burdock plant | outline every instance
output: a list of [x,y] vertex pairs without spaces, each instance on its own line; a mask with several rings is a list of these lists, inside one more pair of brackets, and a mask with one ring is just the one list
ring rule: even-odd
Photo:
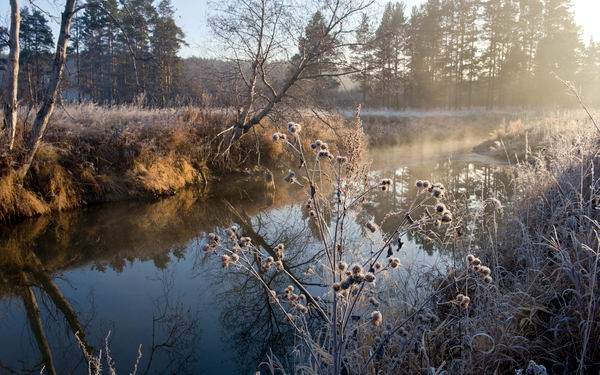
[[[322,284],[327,287],[324,295],[315,296],[287,271],[284,243],[274,248],[275,256],[243,235],[239,229],[228,229],[225,241],[216,235],[210,235],[208,250],[221,250],[223,266],[245,269],[264,286],[270,301],[281,312],[286,323],[292,326],[303,344],[306,362],[317,373],[375,373],[373,363],[381,360],[381,355],[392,341],[399,337],[404,340],[411,330],[409,326],[411,319],[422,319],[424,305],[414,307],[413,312],[403,321],[385,318],[389,301],[380,302],[378,288],[385,288],[385,283],[380,282],[385,274],[402,269],[402,262],[398,255],[403,243],[402,237],[429,224],[438,223],[452,225],[453,215],[441,200],[446,196],[444,185],[426,180],[418,180],[415,185],[419,190],[416,200],[408,212],[392,213],[387,217],[386,228],[390,228],[390,217],[397,217],[391,230],[382,231],[374,219],[364,223],[365,235],[376,244],[370,253],[362,252],[358,260],[348,239],[350,223],[361,209],[366,196],[377,191],[386,192],[393,189],[394,182],[386,177],[375,183],[369,182],[368,169],[364,160],[365,138],[362,127],[359,107],[356,113],[354,125],[342,144],[333,147],[318,139],[306,143],[311,146],[305,148],[300,124],[290,122],[287,127],[288,135],[274,133],[273,142],[282,142],[291,158],[299,160],[299,169],[289,171],[284,179],[287,183],[296,182],[306,193],[306,208],[312,225],[316,227],[319,244],[324,254]],[[271,290],[264,276],[271,273],[284,273],[292,283],[283,291]],[[316,333],[307,322],[307,315],[316,314],[322,321]],[[469,307],[470,298],[461,293],[453,302],[464,309]],[[479,271],[483,281],[492,282],[488,268]],[[357,341],[357,337],[372,337],[375,333],[378,339],[369,343]],[[469,262],[472,270],[477,258]],[[427,318],[428,325],[437,320]],[[388,322],[384,331],[382,322]],[[468,277],[468,269],[462,277]]]

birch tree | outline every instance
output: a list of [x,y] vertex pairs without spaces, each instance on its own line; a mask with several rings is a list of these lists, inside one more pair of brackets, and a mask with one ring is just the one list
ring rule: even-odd
[[36,153],[41,143],[50,118],[54,110],[56,102],[58,98],[59,88],[63,76],[65,63],[67,58],[67,50],[72,19],[76,11],[75,6],[76,0],[66,0],[63,13],[62,12],[60,29],[54,59],[49,77],[49,81],[44,98],[33,123],[32,129],[28,139],[21,167],[19,169],[19,174],[21,178],[25,177],[32,163]]
[[[346,61],[344,51],[354,43],[346,37],[353,34],[360,24],[360,13],[371,5],[374,0],[322,0],[297,4],[290,0],[247,0],[235,1],[231,0],[222,2],[209,21],[213,33],[222,43],[236,69],[236,73],[244,89],[239,98],[240,106],[237,120],[231,128],[235,140],[259,123],[288,98],[292,88],[302,81],[315,80],[342,76],[359,72],[361,68],[354,68]],[[323,28],[309,44],[300,42],[306,38],[306,30],[309,20],[302,20],[302,16],[313,15],[318,11],[321,15]],[[288,66],[288,73],[284,79],[274,82],[272,72],[282,65]],[[298,53],[290,54],[293,49],[298,49]],[[321,66],[316,72],[312,67]],[[332,55],[340,58],[332,59]]]
[[17,113],[18,107],[17,99],[19,68],[19,57],[20,53],[19,42],[20,25],[21,21],[19,4],[19,0],[10,0],[11,12],[11,22],[8,41],[9,49],[9,54],[7,62],[8,67],[7,72],[4,105],[4,117],[7,140],[9,150],[13,150],[16,132],[17,120]]

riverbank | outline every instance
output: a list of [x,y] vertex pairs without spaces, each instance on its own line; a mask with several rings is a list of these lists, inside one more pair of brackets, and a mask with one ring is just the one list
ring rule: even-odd
[[[263,176],[264,170],[257,166],[268,166],[282,157],[281,147],[269,141],[273,132],[285,128],[286,119],[268,121],[243,137],[228,150],[226,140],[218,135],[235,121],[234,111],[188,107],[175,109],[145,109],[129,106],[106,108],[86,104],[64,107],[56,111],[28,176],[21,182],[13,171],[14,156],[3,155],[0,165],[0,221],[66,210],[98,203],[132,199],[151,199],[156,197],[173,195],[187,186],[196,185],[203,189],[210,187],[211,182],[237,175],[252,175]],[[307,116],[303,119],[304,133],[312,138],[318,137],[328,141],[334,130],[323,126],[316,117]],[[17,148],[22,142],[22,130],[17,136]],[[19,118],[27,118],[24,111]]]
[[[596,322],[600,313],[600,292],[598,288],[600,252],[600,210],[598,148],[600,144],[600,136],[589,119],[572,113],[567,116],[550,117],[537,128],[518,125],[513,126],[507,143],[515,148],[502,147],[504,156],[514,154],[518,148],[525,150],[525,131],[541,145],[536,149],[532,147],[518,157],[522,162],[514,167],[514,199],[502,218],[488,211],[478,220],[483,234],[468,249],[492,270],[493,285],[487,286],[483,281],[461,286],[471,298],[471,307],[466,315],[453,317],[462,328],[458,335],[449,327],[439,326],[436,332],[442,346],[454,340],[468,344],[467,373],[505,373],[529,366],[532,373],[596,373],[600,362],[600,348],[593,344],[600,336],[600,329]],[[438,361],[458,361],[454,353],[439,356]],[[450,282],[456,279],[460,270],[448,276]],[[450,292],[447,297],[452,300],[455,295]]]

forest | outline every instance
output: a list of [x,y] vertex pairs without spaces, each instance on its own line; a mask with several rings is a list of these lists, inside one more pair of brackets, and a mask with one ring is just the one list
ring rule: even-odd
[[[330,107],[347,106],[360,102],[370,107],[397,109],[413,108],[528,107],[548,107],[571,104],[555,76],[573,82],[591,102],[600,98],[600,43],[593,40],[582,40],[582,31],[576,23],[568,0],[479,1],[429,0],[409,10],[402,2],[388,2],[382,15],[372,14],[366,6],[343,32],[327,35],[320,58],[310,69],[320,73],[305,80],[312,82],[311,103]],[[63,97],[68,102],[90,102],[107,105],[141,102],[154,107],[173,106],[190,103],[211,106],[237,106],[245,100],[244,74],[252,69],[251,59],[225,51],[219,58],[179,57],[179,51],[185,43],[185,36],[176,23],[172,1],[164,0],[155,5],[152,0],[87,0],[84,8],[73,19]],[[19,76],[19,96],[26,102],[39,103],[52,55],[54,40],[47,15],[35,7],[26,7],[22,9],[21,58],[23,68]],[[305,27],[291,37],[298,43],[285,46],[287,54],[277,53],[267,57],[265,62],[274,86],[284,85],[305,47],[323,39],[327,18],[317,9]],[[219,26],[218,18],[228,13],[226,5],[216,9],[209,20],[217,38],[229,39],[236,32]],[[283,17],[292,17],[298,9],[270,9]],[[9,31],[0,28],[4,42],[0,50],[6,52]],[[279,44],[280,35],[272,34]]]

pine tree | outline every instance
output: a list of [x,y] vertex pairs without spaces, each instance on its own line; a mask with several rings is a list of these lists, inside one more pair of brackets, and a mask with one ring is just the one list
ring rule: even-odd
[[545,105],[557,104],[566,100],[566,92],[554,75],[558,75],[562,79],[571,81],[575,78],[578,68],[578,61],[581,50],[580,35],[579,29],[575,22],[571,8],[572,4],[570,0],[546,0],[544,8],[543,36],[539,43],[536,59],[536,86],[538,103]]
[[516,15],[517,15],[513,2],[510,0],[488,0],[483,5],[483,14],[484,20],[483,37],[486,47],[482,56],[482,60],[487,87],[486,104],[489,107],[493,107],[497,102],[502,100],[502,85],[501,73],[514,39],[513,31],[515,30]]
[[355,40],[356,38],[356,44],[352,49],[352,65],[355,67],[360,69],[360,72],[354,75],[354,80],[358,82],[362,97],[363,105],[367,102],[368,96],[372,88],[372,81],[373,79],[371,69],[373,65],[373,35],[367,14],[363,12],[360,26],[356,31]]
[[180,60],[178,56],[179,51],[184,43],[184,35],[182,31],[176,24],[174,18],[174,10],[170,0],[162,0],[158,6],[156,17],[153,23],[153,29],[151,43],[152,65],[151,83],[154,100],[164,106],[168,98],[173,98],[175,91],[175,83],[179,70]]
[[584,50],[581,63],[581,69],[577,77],[579,82],[581,82],[581,93],[584,101],[589,105],[597,105],[600,101],[600,42],[595,42],[592,38]]
[[380,23],[375,33],[374,48],[374,66],[376,70],[377,81],[380,91],[382,105],[397,108],[401,106],[401,96],[405,90],[404,86],[406,82],[408,61],[406,57],[407,43],[407,24],[404,12],[404,5],[401,3],[390,3],[387,4]]
[[319,81],[313,80],[309,83],[310,90],[317,101],[321,101],[324,97],[325,92],[333,90],[339,85],[338,81],[331,77],[324,77],[323,75],[330,72],[335,72],[338,67],[337,63],[342,57],[338,49],[334,47],[338,42],[331,34],[327,34],[325,20],[321,12],[317,11],[313,15],[306,27],[304,33],[299,42],[299,55],[318,56],[317,58],[311,58],[311,62],[308,65],[303,76],[321,76]]
[[25,92],[22,96],[36,104],[41,98],[45,84],[45,73],[52,56],[53,40],[52,32],[48,24],[48,20],[39,10],[35,9],[31,11],[26,7],[21,10],[21,31],[19,35],[21,50],[20,61],[21,59],[21,84],[19,85]]

